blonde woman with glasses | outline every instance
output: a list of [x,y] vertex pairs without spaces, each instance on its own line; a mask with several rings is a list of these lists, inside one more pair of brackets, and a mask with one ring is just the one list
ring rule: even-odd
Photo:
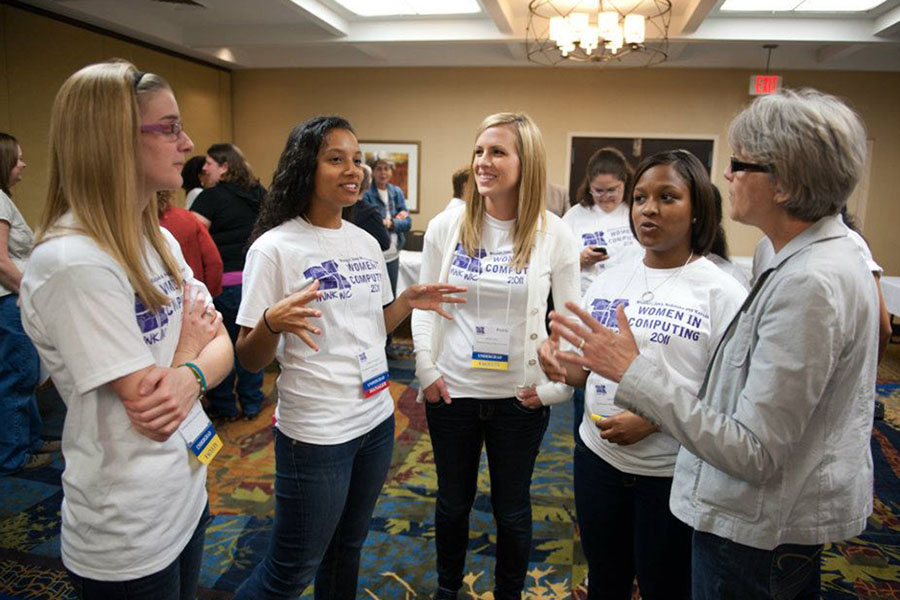
[[452,321],[442,321],[414,310],[413,328],[418,376],[424,398],[438,478],[438,492],[435,515],[438,583],[436,600],[455,598],[462,584],[469,533],[469,515],[474,501],[482,446],[486,448],[491,476],[491,501],[497,525],[495,600],[520,599],[528,563],[532,532],[530,482],[537,453],[549,419],[549,405],[569,399],[570,387],[548,381],[537,364],[537,348],[546,335],[545,314],[550,291],[558,307],[579,297],[577,247],[570,231],[543,205],[546,186],[544,145],[536,124],[525,114],[501,113],[486,117],[477,133],[464,206],[446,210],[432,220],[425,235],[420,282],[437,281],[468,287],[467,303],[451,307]]
[[49,195],[21,286],[23,322],[67,407],[62,439],[64,457],[61,553],[79,599],[186,600],[195,598],[208,513],[205,464],[214,453],[217,441],[198,399],[205,389],[221,380],[231,367],[232,349],[218,313],[209,307],[205,286],[194,279],[173,236],[158,226],[156,193],[180,187],[182,165],[193,144],[182,128],[178,106],[170,86],[159,76],[143,73],[127,62],[108,62],[87,66],[68,78],[56,96],[51,115]]

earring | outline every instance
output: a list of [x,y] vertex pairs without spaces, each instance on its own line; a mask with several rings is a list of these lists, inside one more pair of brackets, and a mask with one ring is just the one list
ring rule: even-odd
[[697,223],[697,219],[695,218],[693,218],[691,222],[693,223],[691,224],[695,224]]

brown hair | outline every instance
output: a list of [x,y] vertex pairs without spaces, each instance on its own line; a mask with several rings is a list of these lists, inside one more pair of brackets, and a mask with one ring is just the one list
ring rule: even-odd
[[220,166],[227,163],[227,170],[221,177],[221,181],[233,183],[239,187],[249,191],[259,183],[253,172],[251,167],[238,147],[229,143],[220,143],[210,146],[206,153]]
[[574,201],[586,207],[594,206],[594,200],[590,193],[590,183],[599,175],[608,174],[623,182],[625,186],[623,198],[627,198],[630,194],[630,189],[633,183],[633,172],[626,158],[618,149],[611,147],[605,147],[596,151],[589,159],[584,178],[577,189]]
[[18,161],[19,154],[19,145],[17,139],[11,135],[0,132],[0,188],[6,195],[11,197],[10,187],[10,176]]

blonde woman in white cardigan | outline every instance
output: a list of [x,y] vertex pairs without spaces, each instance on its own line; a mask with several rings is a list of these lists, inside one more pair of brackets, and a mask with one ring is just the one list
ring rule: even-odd
[[495,600],[519,599],[524,585],[532,533],[532,523],[529,487],[535,459],[549,419],[549,405],[568,400],[572,388],[548,380],[537,363],[537,349],[547,334],[544,320],[550,291],[557,307],[579,297],[578,247],[569,229],[544,207],[545,155],[540,132],[532,120],[525,114],[500,113],[486,118],[477,133],[465,206],[445,211],[432,220],[425,235],[421,281],[438,281],[468,286],[467,303],[453,308],[453,320],[440,323],[428,314],[414,311],[413,326],[418,376],[424,399],[438,477],[438,494],[435,515],[438,583],[437,600],[456,598],[464,572],[469,515],[474,499],[482,445],[486,448],[491,476],[491,501],[497,525]]

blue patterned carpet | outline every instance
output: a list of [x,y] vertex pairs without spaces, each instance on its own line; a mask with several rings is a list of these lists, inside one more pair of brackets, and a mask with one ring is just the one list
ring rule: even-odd
[[[423,412],[415,403],[416,386],[409,361],[393,361],[391,390],[397,406],[397,430],[393,463],[364,549],[358,597],[376,600],[428,598],[435,585],[433,535],[433,513],[436,482]],[[214,519],[207,533],[200,599],[228,599],[258,561],[266,547],[271,521],[274,463],[270,422],[273,407],[269,403],[258,420],[221,425],[219,429],[226,446],[213,463],[209,477],[210,503]],[[900,600],[900,410],[900,382],[886,381],[879,384],[879,393],[887,402],[887,418],[877,423],[871,439],[876,468],[875,511],[863,536],[846,543],[830,545],[823,556],[822,599],[829,600],[848,598]],[[61,457],[50,468],[0,479],[0,599],[74,599],[59,559],[59,520]],[[534,504],[534,543],[525,600],[584,599],[584,588],[571,585],[583,581],[586,571],[574,521],[571,470],[571,409],[567,405],[554,409],[538,462],[532,488]],[[472,600],[492,600],[494,538],[485,461],[472,519],[465,588]],[[45,396],[42,400],[47,436],[58,435],[64,409],[59,401]],[[312,598],[311,589],[301,597]]]

